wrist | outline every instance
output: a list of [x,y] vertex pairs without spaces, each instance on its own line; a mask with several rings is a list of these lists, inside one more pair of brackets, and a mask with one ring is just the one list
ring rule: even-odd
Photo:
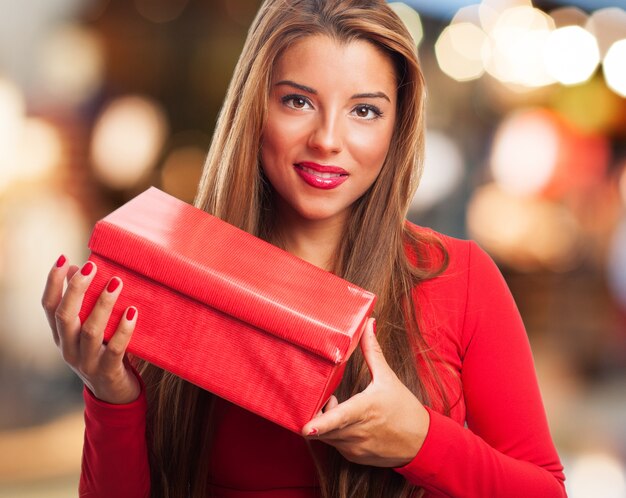
[[401,467],[411,462],[417,455],[425,442],[430,426],[430,415],[427,409],[419,402],[417,408],[413,414],[413,423],[411,424],[410,435],[406,440],[409,444],[404,457],[393,467]]
[[87,388],[91,391],[95,398],[103,402],[116,405],[131,404],[139,398],[142,389],[140,381],[134,373],[128,371],[128,376],[122,384],[111,389],[111,386],[99,387],[99,388],[85,384]]

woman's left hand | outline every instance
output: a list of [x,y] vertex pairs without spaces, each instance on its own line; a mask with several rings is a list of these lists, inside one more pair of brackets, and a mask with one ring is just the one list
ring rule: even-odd
[[383,467],[399,467],[407,464],[413,459],[421,447],[427,434],[430,420],[428,412],[408,388],[400,381],[386,361],[374,333],[374,320],[370,319],[367,323],[360,345],[373,380],[364,391],[339,404],[333,395],[321,413],[305,425],[301,434],[309,439],[318,439],[335,447],[346,459],[359,464]]

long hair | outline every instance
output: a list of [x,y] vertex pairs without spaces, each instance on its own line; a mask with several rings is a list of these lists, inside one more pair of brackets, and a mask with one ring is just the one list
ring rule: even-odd
[[[266,240],[273,240],[274,215],[272,187],[264,177],[259,161],[273,68],[280,55],[292,44],[307,36],[326,35],[342,44],[357,40],[367,41],[387,55],[394,66],[398,88],[396,122],[388,153],[378,177],[368,190],[352,207],[332,268],[334,273],[376,294],[377,337],[387,361],[402,382],[425,404],[431,404],[434,396],[446,406],[447,401],[421,333],[412,293],[418,283],[439,274],[447,264],[447,254],[437,237],[408,227],[404,219],[421,175],[424,144],[424,113],[425,87],[413,40],[401,21],[383,0],[265,0],[251,27],[220,113],[195,200],[196,206],[242,229]],[[149,402],[148,424],[153,496],[174,497],[201,496],[206,488],[206,470],[202,465],[210,445],[212,396],[187,382],[148,364],[143,364],[141,371],[147,387]],[[401,497],[417,496],[419,490],[392,470],[352,464],[333,449],[329,461],[316,462],[322,495],[331,498]],[[369,382],[369,371],[358,349],[348,363],[343,380],[336,394],[340,402],[365,388]],[[416,354],[423,366],[418,374]]]

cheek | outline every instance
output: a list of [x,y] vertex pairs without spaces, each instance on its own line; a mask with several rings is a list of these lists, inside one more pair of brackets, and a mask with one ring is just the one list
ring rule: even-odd
[[375,129],[362,129],[353,131],[350,138],[351,146],[354,155],[359,158],[359,162],[372,168],[380,168],[385,160],[388,152],[392,134],[392,131],[386,127],[382,130],[379,128]]
[[284,157],[288,155],[298,144],[300,144],[306,135],[306,125],[305,120],[301,119],[297,120],[292,119],[288,119],[280,114],[278,111],[269,116],[264,130],[261,153],[261,158],[269,158],[271,156],[275,158]]

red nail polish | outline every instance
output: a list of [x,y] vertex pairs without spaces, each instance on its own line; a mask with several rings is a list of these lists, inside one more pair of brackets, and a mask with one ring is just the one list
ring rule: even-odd
[[89,261],[82,267],[81,272],[81,273],[83,276],[87,276],[92,272],[94,265],[91,261]]
[[136,311],[136,309],[132,307],[129,307],[126,313],[126,318],[128,321],[132,321],[135,315]]
[[119,278],[115,277],[113,277],[110,281],[107,287],[107,292],[112,293],[116,290],[121,282]]
[[66,257],[63,255],[61,255],[58,259],[56,263],[56,267],[58,268],[62,267],[65,263],[66,261]]
[[318,433],[318,429],[314,428],[309,431],[308,436],[316,436]]
[[377,332],[377,330],[376,326],[377,327],[376,323],[377,323],[375,319],[374,318],[373,325],[373,332],[375,336]]

